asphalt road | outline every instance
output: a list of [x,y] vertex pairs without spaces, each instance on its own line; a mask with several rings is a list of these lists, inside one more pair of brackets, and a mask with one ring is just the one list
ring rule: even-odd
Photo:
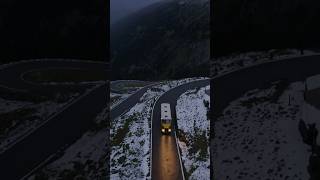
[[[19,141],[7,150],[0,154],[0,179],[16,180],[21,178],[46,159],[51,155],[55,153],[64,146],[71,144],[81,137],[91,126],[97,114],[101,112],[106,105],[107,101],[107,83],[99,85],[100,86],[74,103],[55,116],[49,121],[26,137]],[[106,73],[106,81],[107,79],[107,63],[70,62],[50,60],[51,61],[29,62],[14,65],[1,69],[0,70],[0,85],[21,90],[40,93],[47,93],[56,90],[64,89],[67,85],[49,86],[38,85],[27,83],[21,80],[20,75],[25,72],[34,69],[51,67],[75,68],[79,68],[89,70],[100,70]]]
[[252,89],[268,87],[272,81],[284,80],[288,82],[300,81],[304,81],[308,77],[320,73],[320,55],[316,55],[314,56],[309,56],[292,58],[284,60],[267,63],[247,68],[237,71],[212,79],[211,83],[213,88],[210,89],[213,99],[211,106],[216,117],[220,115],[224,108],[228,106],[229,103],[242,95],[247,91]]
[[[28,61],[11,65],[7,67],[0,69],[0,85],[15,89],[20,90],[28,91],[32,93],[39,93],[44,94],[51,93],[57,91],[63,92],[75,87],[75,85],[71,86],[67,86],[62,84],[60,85],[46,85],[46,86],[39,84],[31,84],[25,81],[21,78],[22,74],[31,70],[43,69],[50,68],[72,68],[96,71],[106,72],[106,80],[108,79],[107,75],[108,63],[98,62],[76,61],[67,61],[57,60],[51,59],[53,60],[33,61]],[[86,87],[87,85],[77,85],[80,89],[81,87]]]
[[169,135],[163,135],[160,131],[160,118],[161,108],[160,110],[161,103],[170,103],[172,109],[171,112],[174,119],[176,116],[175,112],[175,107],[179,96],[188,90],[206,86],[209,85],[210,80],[201,80],[188,83],[182,85],[172,89],[165,93],[159,98],[154,107],[152,117],[152,170],[152,180],[182,180],[183,178],[182,171],[180,165],[178,152],[175,137],[173,132]]
[[111,120],[112,120],[118,117],[129,110],[136,104],[138,103],[140,99],[143,95],[150,87],[155,85],[155,83],[154,83],[140,89],[136,92],[123,101],[117,105],[112,109],[111,108],[110,116]]
[[[13,180],[21,178],[56,152],[63,147],[71,144],[81,137],[81,135],[91,127],[92,121],[101,110],[106,106],[107,98],[107,84],[102,84],[91,92],[72,104],[52,118],[46,123],[26,137],[19,141],[7,150],[0,154],[0,175],[1,179],[8,179]],[[70,86],[87,86],[85,85],[44,85],[29,83],[22,80],[21,75],[29,70],[48,68],[75,68],[99,71],[106,71],[108,68],[106,63],[95,63],[67,61],[45,60],[47,61],[32,61],[11,65],[4,68],[0,69],[0,85],[10,88],[37,93],[50,93],[56,91],[68,91]],[[152,84],[141,89],[111,110],[110,119],[118,117],[139,102],[140,98]],[[173,179],[181,179],[181,171],[178,158],[175,139],[171,136],[168,136],[160,138],[171,143],[163,144],[162,149],[170,149],[173,161],[172,165],[177,164],[176,173],[168,176],[163,179],[170,179],[175,176],[177,177]],[[190,83],[171,90],[159,99],[165,100],[170,97],[177,99],[184,91],[200,86],[205,86],[202,84],[209,84],[208,80]],[[170,99],[170,102],[175,106],[177,100]],[[171,166],[166,166],[167,171]]]
[[[270,82],[281,80],[287,81],[288,83],[298,81],[304,81],[308,77],[320,73],[320,58],[319,54],[314,56],[309,56],[292,58],[285,60],[277,61],[263,64],[244,69],[214,78],[211,81],[211,88],[210,90],[213,97],[211,103],[211,107],[213,110],[213,116],[211,120],[211,143],[214,139],[214,124],[215,120],[221,115],[224,109],[228,106],[230,102],[242,96],[246,91],[258,88],[262,88],[270,86]],[[211,174],[215,170],[219,170],[219,168],[214,166],[213,159],[211,159]],[[211,150],[214,148],[211,146]]]

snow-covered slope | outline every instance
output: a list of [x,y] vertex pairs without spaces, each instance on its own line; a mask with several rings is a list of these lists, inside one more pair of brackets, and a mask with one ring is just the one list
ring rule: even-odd
[[210,175],[209,162],[209,148],[208,141],[209,143],[210,123],[207,114],[209,110],[210,98],[209,94],[210,86],[207,86],[200,89],[196,89],[190,90],[181,95],[178,99],[176,109],[178,126],[179,132],[178,137],[179,147],[181,148],[181,152],[183,164],[186,169],[185,173],[190,180],[194,179],[195,180],[197,179],[202,180],[209,179]]
[[217,120],[214,127],[215,135],[213,150],[213,157],[214,177],[217,179],[257,179],[263,177],[267,177],[271,179],[308,179],[309,177],[307,166],[311,155],[309,146],[304,143],[299,131],[299,123],[302,118],[303,92],[304,84],[300,82],[294,83],[287,88],[281,85],[282,82],[278,82],[265,89],[256,89],[248,92],[242,97],[232,102],[225,110],[222,117]]

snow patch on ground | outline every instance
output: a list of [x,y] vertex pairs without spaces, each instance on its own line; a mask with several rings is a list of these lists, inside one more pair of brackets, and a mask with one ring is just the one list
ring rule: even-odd
[[96,118],[95,121],[96,125],[95,128],[87,132],[79,139],[73,144],[63,151],[63,155],[58,155],[62,153],[57,152],[56,156],[59,158],[48,164],[27,179],[30,180],[41,179],[41,178],[50,180],[67,178],[66,179],[72,178],[73,179],[99,179],[107,176],[107,166],[105,161],[108,153],[106,142],[109,137],[108,129],[106,123],[106,119],[108,114],[109,108],[105,107],[102,111]]
[[[180,96],[177,102],[176,110],[177,116],[177,121],[180,134],[182,133],[183,137],[179,134],[178,142],[181,149],[182,160],[187,172],[189,179],[210,179],[209,158],[209,145],[208,145],[210,129],[210,121],[207,116],[207,112],[209,111],[210,97],[206,92],[210,92],[210,85],[202,88],[198,89],[189,90]],[[197,145],[195,144],[200,142],[205,142]]]
[[298,126],[302,116],[303,92],[304,84],[300,82],[296,82],[291,84],[287,89],[279,89],[278,85],[274,83],[271,87],[264,89],[256,89],[248,92],[242,97],[232,102],[225,110],[222,117],[217,119],[214,130],[215,134],[215,138],[213,141],[213,156],[214,178],[219,179],[258,179],[262,177],[267,177],[271,179],[310,179],[307,168],[310,155],[310,148],[304,143],[300,134]]
[[3,113],[7,113],[21,108],[26,107],[32,104],[31,102],[23,101],[18,101],[8,100],[1,98],[0,99],[0,112]]
[[99,85],[89,87],[83,92],[57,93],[54,98],[41,102],[18,101],[8,100],[0,97],[0,124],[2,125],[0,133],[0,152],[4,152],[5,150],[9,148],[16,142],[23,138],[34,130],[38,128],[43,124],[51,117],[53,116],[69,104],[71,103],[82,94],[88,93]]
[[133,94],[123,93],[125,94],[116,93],[112,93],[111,91],[110,95],[111,103],[110,107],[111,109],[118,105],[119,104],[124,100],[130,96],[131,95]]
[[[74,100],[75,96],[76,98],[80,94],[76,93],[72,94],[68,97],[70,99],[66,102],[60,103],[59,102],[47,101],[39,103],[28,102],[24,101],[17,101],[7,100],[0,98],[0,119],[5,118],[10,118],[10,124],[12,125],[7,125],[7,130],[3,131],[0,135],[0,152],[4,151],[8,148],[15,142],[32,130],[37,128],[39,125],[66,105]],[[26,112],[19,115],[13,115],[21,112]],[[6,119],[1,120],[5,121]]]
[[135,93],[142,88],[150,84],[150,82],[137,80],[117,80],[115,81],[111,81],[110,84],[111,93],[110,94],[110,99],[111,101],[110,106],[111,110],[113,108],[122,102],[131,95]]
[[[190,82],[196,80],[207,79],[209,78],[203,77],[195,77],[191,78],[187,78],[179,80],[167,81],[163,81],[159,83],[162,86],[156,87],[164,91],[167,91],[174,87],[175,87],[182,84]],[[131,95],[138,91],[138,90],[142,88],[143,87],[139,87],[134,90],[129,91],[125,93],[113,92],[110,93],[111,103],[110,107],[113,108],[122,102]],[[123,81],[124,83],[133,82],[140,82],[137,80],[119,80],[111,82],[111,84],[115,84]]]
[[[149,89],[141,98],[139,103],[138,103],[125,114],[124,115],[113,120],[111,128],[111,140],[113,143],[111,152],[111,164],[110,177],[115,180],[120,179],[145,179],[149,176],[150,156],[150,128],[151,130],[150,117],[152,108],[152,104],[155,102],[155,98],[161,93],[157,92],[153,92]],[[126,133],[124,137],[120,137],[124,134],[122,133]]]
[[[140,101],[126,113],[112,121],[110,131],[112,144],[111,155],[111,161],[110,178],[115,180],[120,179],[151,179],[150,174],[150,161],[151,151],[150,153],[151,146],[150,141],[151,143],[151,116],[152,108],[157,98],[167,91],[182,84],[196,80],[207,79],[201,77],[199,78],[190,78],[172,81],[163,81],[149,88],[140,99]],[[125,134],[122,137],[121,134]]]

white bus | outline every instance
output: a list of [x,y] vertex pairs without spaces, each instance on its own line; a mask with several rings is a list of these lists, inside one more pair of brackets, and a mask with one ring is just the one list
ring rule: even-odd
[[169,103],[162,103],[161,106],[161,132],[165,134],[167,134],[171,133],[172,129],[172,121],[170,105]]

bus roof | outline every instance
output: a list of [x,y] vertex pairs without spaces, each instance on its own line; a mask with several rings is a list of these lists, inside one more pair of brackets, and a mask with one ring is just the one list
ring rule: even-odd
[[162,103],[161,106],[161,119],[167,119],[171,120],[172,119],[171,117],[171,113],[170,104],[168,103]]

